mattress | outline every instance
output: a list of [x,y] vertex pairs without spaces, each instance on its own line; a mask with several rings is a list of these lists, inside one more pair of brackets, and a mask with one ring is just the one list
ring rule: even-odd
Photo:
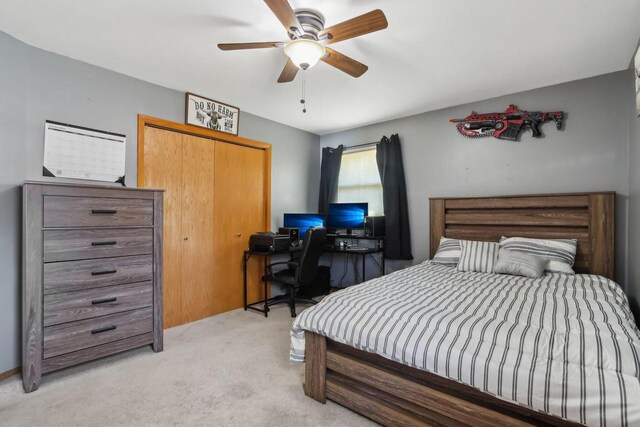
[[429,261],[329,295],[320,303],[302,312],[292,325],[290,360],[304,362],[304,331],[311,331],[356,348],[463,383],[502,399],[563,418],[589,425],[640,425],[640,337],[625,294],[616,283],[601,276],[549,274],[537,279],[485,273],[459,272],[452,267],[433,264]]

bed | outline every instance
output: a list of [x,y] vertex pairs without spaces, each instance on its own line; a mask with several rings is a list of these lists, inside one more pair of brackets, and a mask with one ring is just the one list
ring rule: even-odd
[[540,279],[482,273],[458,272],[453,268],[426,262],[326,297],[323,302],[301,313],[292,327],[292,360],[305,360],[305,394],[322,403],[328,398],[384,425],[631,425],[640,423],[640,339],[624,293],[613,281],[613,265],[615,193],[588,193],[578,194],[430,200],[430,249],[433,256],[441,237],[496,241],[501,237],[577,238],[576,276],[549,274]]

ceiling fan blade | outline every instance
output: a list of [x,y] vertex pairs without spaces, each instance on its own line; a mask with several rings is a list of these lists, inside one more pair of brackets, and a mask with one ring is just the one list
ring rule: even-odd
[[318,35],[319,39],[327,36],[331,37],[325,43],[331,44],[387,28],[388,24],[384,13],[378,9],[373,11],[324,29]]
[[252,42],[248,43],[226,43],[218,44],[219,49],[226,51],[233,50],[251,49],[272,48],[276,48],[284,46],[285,43],[281,42]]
[[298,68],[289,58],[282,72],[278,79],[278,83],[282,83],[289,82],[293,81],[298,71]]
[[362,75],[368,70],[368,66],[361,63],[330,48],[326,48],[327,55],[321,58],[322,61],[356,78]]
[[288,32],[297,33],[298,36],[303,35],[304,31],[299,21],[287,0],[264,0],[267,5],[276,16]]

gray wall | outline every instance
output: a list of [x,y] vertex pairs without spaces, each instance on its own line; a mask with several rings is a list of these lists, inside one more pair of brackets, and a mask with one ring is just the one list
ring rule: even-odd
[[[0,373],[19,366],[21,211],[20,185],[25,179],[43,180],[42,173],[44,124],[45,120],[53,120],[127,134],[127,158],[126,173],[128,186],[136,186],[137,113],[182,122],[184,115],[184,93],[165,88],[29,46],[0,31],[0,152],[0,344]],[[272,226],[280,225],[283,211],[308,211],[316,208],[319,174],[319,136],[241,112],[239,135],[272,144]]]
[[635,87],[635,72],[632,65],[627,74],[627,89],[629,96],[629,171],[629,208],[628,251],[630,261],[628,271],[628,280],[630,292],[629,295],[631,305],[637,320],[640,319],[640,263],[634,261],[640,257],[640,144],[640,119],[636,112]]
[[21,239],[21,195],[19,186],[26,177],[26,137],[27,75],[28,54],[24,47],[0,33],[0,99],[0,343],[0,372],[15,368],[18,364],[20,297],[19,287],[21,274],[20,263]]
[[[628,182],[628,72],[620,72],[544,88],[371,125],[321,137],[321,146],[351,145],[379,140],[383,136],[398,133],[402,144],[408,193],[414,262],[420,262],[428,258],[428,197],[447,196],[476,196],[609,190],[618,191],[617,208],[617,279],[622,285],[626,284],[626,246]],[[563,131],[557,131],[552,122],[542,126],[543,138],[533,140],[530,133],[522,134],[522,142],[511,142],[494,139],[472,140],[459,135],[449,118],[464,118],[473,110],[480,112],[503,111],[511,102],[524,109],[550,111],[563,110],[568,114]],[[340,270],[341,264],[334,268],[334,276]],[[389,99],[384,102],[402,102],[402,100]]]

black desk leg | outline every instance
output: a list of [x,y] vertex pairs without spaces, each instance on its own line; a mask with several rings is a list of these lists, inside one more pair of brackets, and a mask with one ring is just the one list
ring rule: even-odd
[[366,259],[366,255],[361,255],[362,259],[362,282],[360,283],[364,283],[366,280],[365,271]]
[[247,311],[247,267],[248,255],[245,253],[243,253],[243,289],[244,307],[244,311]]
[[267,289],[268,287],[268,283],[269,283],[267,278],[268,272],[268,260],[267,262],[268,257],[264,256],[264,274],[263,278],[264,286],[264,313],[265,317],[268,317],[268,310],[269,312],[268,303],[268,293]]

